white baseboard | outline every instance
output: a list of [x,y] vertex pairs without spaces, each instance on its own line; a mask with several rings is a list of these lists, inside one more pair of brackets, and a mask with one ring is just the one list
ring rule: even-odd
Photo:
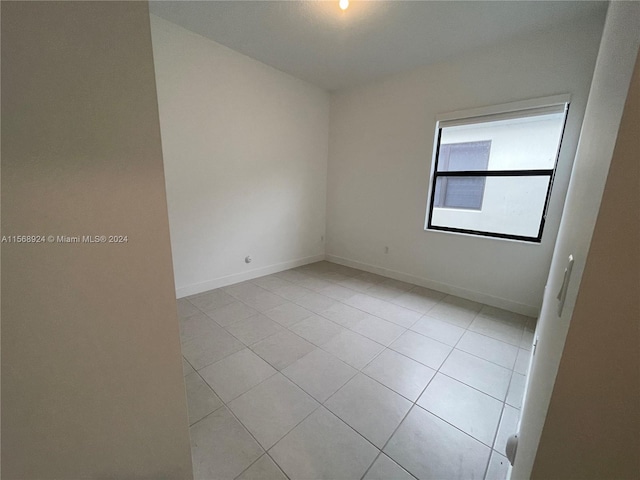
[[311,256],[285,262],[255,269],[249,271],[221,277],[204,282],[181,287],[176,289],[176,297],[179,299],[188,296],[193,295],[248,280],[275,273],[300,266],[324,260],[326,255],[320,253],[319,255]]
[[444,293],[453,295],[499,308],[528,316],[537,318],[539,314],[539,308],[534,306],[523,304],[506,299],[470,290],[412,275],[340,257],[328,254],[324,257],[328,261],[350,267],[381,275],[405,282],[432,289]]

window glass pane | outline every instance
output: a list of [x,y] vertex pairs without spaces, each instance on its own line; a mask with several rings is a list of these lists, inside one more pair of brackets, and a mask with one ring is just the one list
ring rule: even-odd
[[435,207],[451,208],[473,209],[478,210],[482,208],[485,181],[485,177],[439,177],[436,182]]
[[491,146],[491,141],[482,141],[478,142],[470,142],[446,144],[441,144],[438,159],[438,172],[449,171],[486,170],[488,164]]
[[[464,165],[475,162],[481,156],[478,144],[489,143],[488,170],[512,170],[553,169],[564,124],[564,113],[553,113],[527,117],[447,127],[441,129],[440,148],[451,149],[449,157],[455,159],[444,165],[438,165],[438,171],[469,170],[481,170],[485,168],[464,168]],[[454,154],[459,144],[468,144],[468,148],[459,150]]]
[[[432,226],[529,237],[537,237],[544,208],[550,176],[519,176],[517,177],[484,177],[482,201],[480,209],[450,208],[434,205],[431,222]],[[439,177],[438,182],[462,179],[466,180],[479,177]],[[468,198],[460,201],[457,196],[455,201],[470,202]]]

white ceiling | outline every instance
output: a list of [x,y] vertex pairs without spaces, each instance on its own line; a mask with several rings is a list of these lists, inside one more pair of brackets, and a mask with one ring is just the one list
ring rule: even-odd
[[607,2],[589,1],[353,1],[345,12],[339,9],[337,0],[281,1],[150,1],[152,13],[289,74],[331,91],[361,84],[389,75],[434,63],[476,48],[595,15],[605,15]]

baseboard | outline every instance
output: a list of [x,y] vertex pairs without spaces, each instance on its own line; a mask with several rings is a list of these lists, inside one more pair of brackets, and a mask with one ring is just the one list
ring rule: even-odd
[[505,299],[451,285],[404,273],[378,266],[368,264],[357,261],[344,258],[328,254],[324,257],[327,261],[381,275],[409,283],[428,288],[447,294],[453,295],[499,308],[521,314],[537,318],[539,313],[539,308]]
[[267,275],[304,265],[324,260],[326,255],[320,253],[319,255],[311,256],[259,268],[244,272],[221,277],[204,282],[181,287],[176,289],[176,298],[181,298],[215,289]]

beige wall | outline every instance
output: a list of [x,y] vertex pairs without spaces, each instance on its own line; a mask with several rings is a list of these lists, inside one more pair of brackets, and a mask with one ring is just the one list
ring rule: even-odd
[[625,108],[600,210],[583,277],[532,474],[533,479],[640,479],[640,340],[640,165],[638,161],[640,121],[640,62],[637,61]]
[[128,235],[128,244],[2,244],[2,478],[190,478],[191,469],[185,395],[182,376],[161,148],[147,2],[2,2],[2,235]]

